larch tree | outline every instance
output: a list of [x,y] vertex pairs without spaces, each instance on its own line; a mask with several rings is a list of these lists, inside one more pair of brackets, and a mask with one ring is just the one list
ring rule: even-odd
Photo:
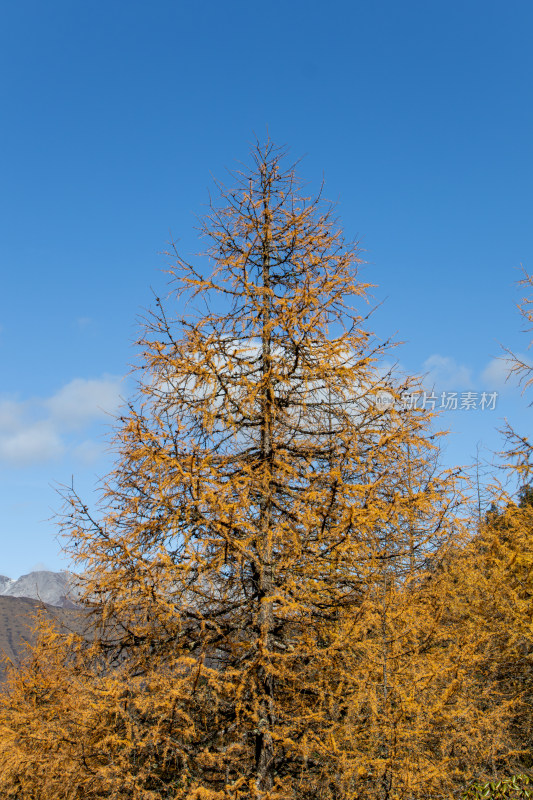
[[[507,448],[504,454],[510,459],[511,463],[507,465],[518,476],[519,486],[527,484],[531,477],[532,467],[533,443],[529,435],[516,431],[507,423],[503,431],[507,441]],[[517,379],[524,393],[533,385],[533,366],[529,360],[504,346],[509,368],[509,376]],[[525,289],[526,293],[518,304],[518,308],[522,318],[526,325],[522,332],[530,334],[533,329],[533,299],[531,292],[533,285],[533,275],[523,269],[523,277],[517,284]],[[530,349],[533,340],[528,341],[528,349]]]
[[[497,479],[490,488],[492,503],[483,518],[478,512],[478,529],[468,548],[461,553],[455,566],[456,597],[463,596],[463,606],[469,610],[464,622],[474,622],[485,635],[485,657],[476,667],[479,689],[488,696],[482,708],[485,713],[496,704],[506,717],[507,747],[495,750],[484,770],[484,780],[479,780],[471,786],[467,797],[533,797],[532,751],[533,735],[531,708],[533,697],[533,527],[531,475],[533,445],[530,437],[506,424],[502,432],[506,440],[506,449],[500,454],[504,459],[505,488]],[[510,377],[516,378],[525,392],[533,383],[532,368],[528,359],[504,347]],[[524,333],[530,333],[533,320],[531,291],[533,276],[524,270],[524,277],[517,283],[527,291],[517,306],[526,325]],[[519,491],[510,493],[509,485],[517,487]]]
[[[502,432],[506,440],[506,447],[500,455],[504,458],[505,481],[518,489],[514,495],[498,483],[494,490],[494,500],[481,528],[474,554],[478,576],[475,583],[486,585],[484,608],[485,616],[498,620],[500,631],[493,649],[490,671],[492,685],[503,691],[515,700],[511,731],[514,741],[514,758],[511,763],[516,778],[533,781],[532,766],[533,729],[531,711],[533,696],[533,496],[531,481],[533,444],[529,434],[517,431],[508,422]],[[526,357],[504,348],[510,378],[515,377],[525,393],[533,383],[533,367]],[[522,279],[517,283],[525,292],[517,306],[525,325],[523,332],[531,335],[533,319],[532,275],[524,269]],[[533,793],[525,785],[514,790]],[[529,776],[520,775],[521,770],[529,771]]]
[[[459,641],[475,640],[475,656],[466,672],[470,696],[477,696],[478,734],[488,727],[497,735],[489,735],[490,743],[481,759],[477,759],[477,774],[466,796],[491,798],[528,796],[528,781],[533,781],[531,752],[533,740],[531,713],[533,694],[533,513],[530,490],[522,490],[518,503],[494,487],[494,504],[480,525],[476,519],[476,533],[467,545],[457,549],[447,565],[448,574],[453,583],[452,602],[442,620],[437,641],[448,628]],[[468,627],[476,638],[467,635]]]
[[[71,787],[64,797],[85,797],[172,798],[176,800],[428,798],[476,773],[467,760],[469,736],[477,720],[474,697],[461,700],[460,657],[476,658],[473,636],[446,649],[454,631],[431,644],[452,589],[443,577],[424,580],[428,560],[438,561],[454,531],[457,494],[453,477],[435,470],[431,414],[400,400],[416,386],[398,382],[380,364],[386,349],[366,331],[368,286],[358,280],[358,247],[346,242],[323,201],[303,198],[293,169],[282,169],[283,155],[269,142],[252,150],[253,165],[236,175],[234,188],[221,189],[224,205],[212,207],[203,227],[210,267],[205,273],[174,252],[171,302],[158,301],[141,340],[140,394],[119,420],[116,433],[117,465],[105,485],[98,517],[70,491],[63,525],[93,624],[90,642],[65,645],[64,664],[88,690],[80,693],[78,734],[70,736]],[[36,718],[30,695],[16,682],[1,721],[8,733]],[[43,759],[45,736],[27,738],[21,757]],[[484,758],[482,733],[475,740],[476,757]],[[465,728],[456,732],[457,707]],[[59,670],[51,682],[66,685]]]

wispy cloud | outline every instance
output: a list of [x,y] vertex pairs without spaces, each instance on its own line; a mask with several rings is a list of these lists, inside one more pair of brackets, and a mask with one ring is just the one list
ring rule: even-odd
[[[492,359],[486,366],[481,375],[481,379],[484,385],[498,391],[515,390],[520,384],[520,379],[518,375],[512,373],[513,360],[507,356],[503,356]],[[533,371],[533,362],[531,355],[517,354],[517,358],[525,365],[529,365]]]
[[34,422],[23,422],[20,427],[0,430],[0,460],[11,466],[24,466],[45,461],[59,457],[65,452],[65,447],[58,432],[48,419]]
[[105,444],[102,442],[96,441],[92,439],[86,439],[74,448],[73,452],[77,460],[83,464],[88,466],[97,462],[105,453]]
[[434,354],[424,361],[423,368],[425,375],[424,383],[430,386],[434,386],[440,389],[457,390],[471,389],[473,385],[472,374],[472,370],[465,365],[458,363],[453,357]]
[[79,429],[94,420],[116,412],[120,404],[120,378],[105,376],[99,379],[88,379],[76,378],[64,386],[53,396],[44,402],[49,411],[52,419],[60,426],[73,429]]
[[[424,384],[430,388],[434,387],[440,391],[461,391],[474,389],[488,392],[509,393],[516,392],[520,384],[519,377],[511,372],[514,361],[507,355],[490,359],[482,369],[475,369],[459,362],[451,356],[444,356],[440,354],[433,354],[423,362]],[[530,355],[518,354],[517,358],[533,369],[533,360]]]
[[505,357],[491,359],[481,374],[481,379],[484,384],[493,388],[496,390],[500,390],[505,387],[508,380],[509,380],[512,363],[510,359]]
[[87,464],[95,462],[103,448],[90,439],[72,442],[72,434],[82,432],[95,422],[114,414],[119,409],[122,378],[115,376],[105,375],[96,379],[77,378],[62,387],[51,397],[22,400],[10,398],[0,398],[0,462],[7,466],[22,467],[57,459],[71,449],[75,457]]

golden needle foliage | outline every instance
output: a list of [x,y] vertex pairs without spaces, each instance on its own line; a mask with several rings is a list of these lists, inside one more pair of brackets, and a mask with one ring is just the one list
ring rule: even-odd
[[[503,454],[512,461],[508,465],[518,477],[522,485],[526,485],[530,481],[533,467],[532,461],[533,443],[530,436],[515,431],[507,422],[503,431],[507,441],[507,447]],[[503,348],[507,355],[507,362],[509,366],[509,376],[517,379],[522,388],[523,393],[530,388],[533,383],[533,367],[531,362],[507,348]],[[523,277],[517,284],[525,288],[526,292],[518,306],[522,318],[526,325],[522,332],[531,334],[533,327],[533,299],[531,292],[533,285],[533,275],[524,270]],[[532,347],[533,340],[528,341],[528,349]]]
[[106,482],[100,518],[95,519],[77,496],[70,492],[64,524],[94,627],[89,642],[46,632],[25,669],[14,675],[1,712],[0,785],[6,796],[21,798],[129,798],[307,800],[442,797],[479,773],[496,749],[505,756],[508,707],[482,690],[477,676],[486,659],[493,629],[479,630],[466,611],[469,600],[458,590],[452,549],[463,541],[462,527],[454,516],[459,499],[452,475],[437,473],[429,414],[398,402],[411,383],[398,384],[379,365],[385,349],[366,330],[366,285],[357,280],[358,250],[346,242],[322,201],[301,198],[294,170],[282,170],[282,155],[269,143],[254,150],[252,168],[237,175],[235,187],[221,190],[225,205],[213,208],[204,225],[211,268],[206,275],[175,253],[172,303],[158,303],[144,334],[139,398],[122,417],[116,433],[117,466]]

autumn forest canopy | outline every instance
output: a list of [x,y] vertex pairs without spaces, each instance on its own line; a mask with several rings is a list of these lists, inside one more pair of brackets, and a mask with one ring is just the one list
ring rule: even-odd
[[[163,800],[448,800],[467,797],[527,797],[533,768],[533,491],[529,473],[531,444],[522,431],[506,430],[506,474],[490,488],[491,508],[481,514],[465,473],[441,467],[435,414],[400,401],[421,384],[384,367],[391,346],[371,333],[371,307],[357,244],[346,240],[330,206],[319,196],[307,197],[285,153],[268,141],[253,148],[250,161],[219,193],[202,225],[205,254],[192,263],[172,249],[169,298],[157,300],[139,338],[138,391],[115,422],[115,466],[102,485],[97,515],[73,490],[67,490],[60,524],[82,597],[83,630],[74,632],[41,621],[38,640],[21,667],[12,667],[0,698],[0,796],[20,800]],[[514,369],[528,387],[529,366],[514,357]],[[521,305],[525,321],[532,322],[530,294]],[[518,494],[503,490],[508,476],[521,488]]]

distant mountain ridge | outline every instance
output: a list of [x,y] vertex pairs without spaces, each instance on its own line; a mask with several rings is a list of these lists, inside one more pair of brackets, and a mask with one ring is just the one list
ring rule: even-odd
[[20,598],[27,598],[40,601],[48,605],[61,608],[76,608],[75,595],[71,584],[72,580],[71,574],[66,571],[56,572],[45,570],[38,570],[22,576],[14,580],[0,574],[0,596],[8,596]]

